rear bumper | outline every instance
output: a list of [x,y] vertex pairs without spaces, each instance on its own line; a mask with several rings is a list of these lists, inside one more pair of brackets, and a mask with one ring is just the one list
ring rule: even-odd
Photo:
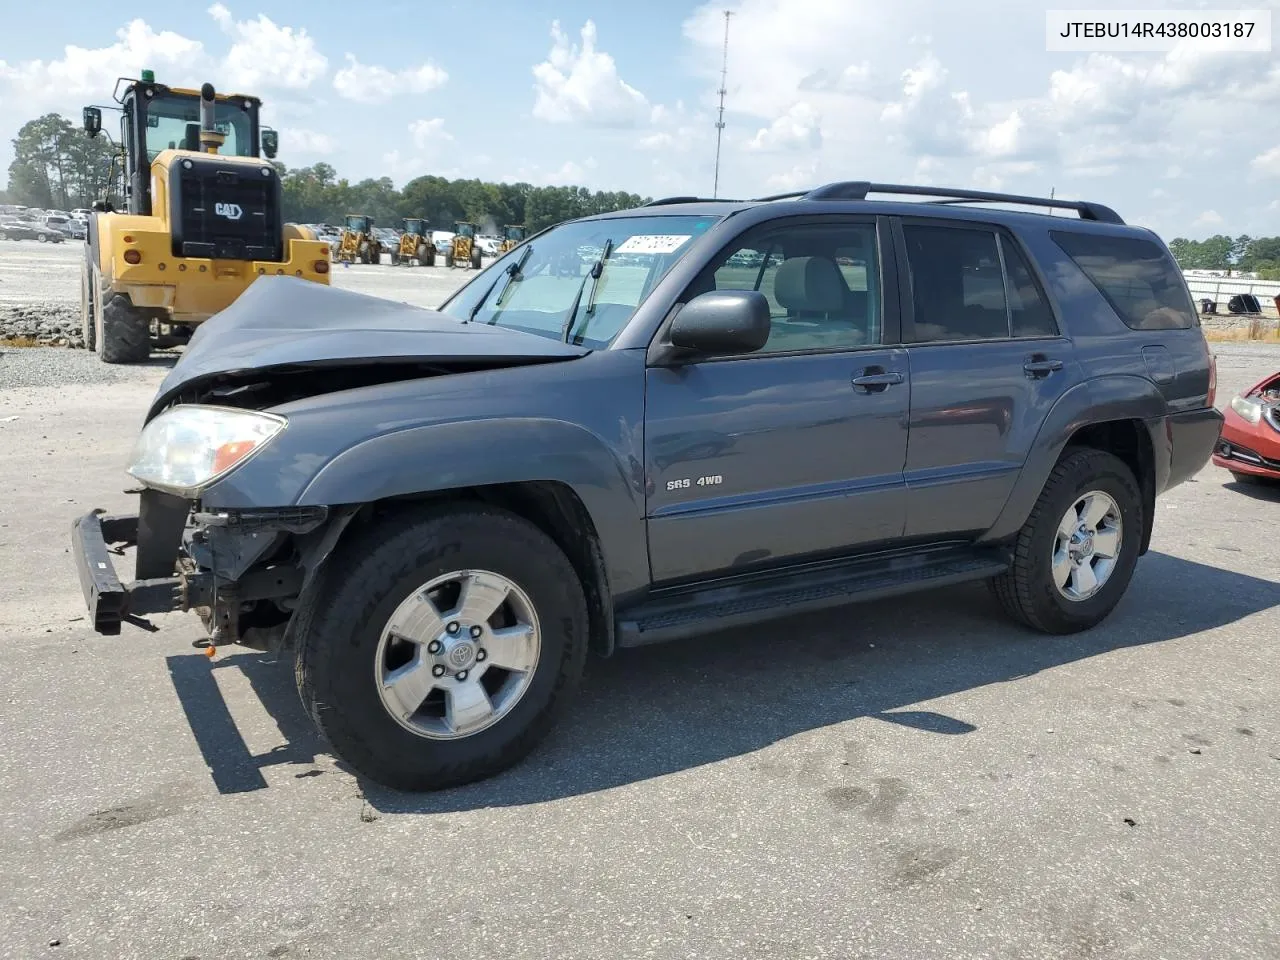
[[204,577],[177,575],[122,583],[115,569],[109,544],[136,545],[138,541],[139,519],[137,515],[105,516],[96,511],[73,521],[73,550],[82,592],[93,628],[102,635],[119,635],[122,622],[141,615],[182,609],[208,602],[209,586]]
[[1224,420],[1223,413],[1212,407],[1170,415],[1164,419],[1170,448],[1169,475],[1163,489],[1167,490],[1191,478],[1209,462],[1219,438]]

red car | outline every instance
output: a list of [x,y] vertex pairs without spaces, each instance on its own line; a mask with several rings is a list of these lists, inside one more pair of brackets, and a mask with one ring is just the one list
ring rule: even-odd
[[1213,464],[1229,470],[1238,481],[1267,480],[1280,483],[1280,371],[1265,378],[1240,396],[1234,397],[1225,413],[1225,420],[1212,458]]

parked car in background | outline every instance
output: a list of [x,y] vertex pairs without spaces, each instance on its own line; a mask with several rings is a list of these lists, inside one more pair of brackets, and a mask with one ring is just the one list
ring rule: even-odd
[[67,235],[57,228],[49,226],[33,221],[14,219],[0,220],[0,240],[35,240],[39,242],[46,242],[59,243],[67,239]]
[[1239,483],[1280,483],[1280,372],[1275,372],[1232,400],[1225,413],[1224,423],[1212,459],[1215,465],[1228,470]]
[[78,240],[85,240],[87,237],[87,222],[82,220],[71,218],[67,224],[67,231],[70,238]]

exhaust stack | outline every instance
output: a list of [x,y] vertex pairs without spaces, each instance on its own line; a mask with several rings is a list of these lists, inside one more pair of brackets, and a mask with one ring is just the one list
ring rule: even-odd
[[215,125],[215,91],[213,85],[209,83],[204,83],[201,88],[200,113],[200,132],[199,136],[201,147],[206,153],[217,154],[219,148],[225,141],[225,135],[217,131]]

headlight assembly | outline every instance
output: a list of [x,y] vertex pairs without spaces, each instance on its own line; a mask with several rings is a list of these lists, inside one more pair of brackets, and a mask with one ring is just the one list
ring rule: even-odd
[[159,415],[144,427],[138,438],[127,470],[129,474],[149,486],[191,499],[198,497],[203,490],[242,464],[283,430],[288,422],[283,417],[260,412],[204,405],[178,405]]
[[1241,417],[1249,423],[1255,425],[1260,422],[1262,415],[1262,404],[1252,399],[1239,396],[1235,396],[1231,402],[1231,408]]

